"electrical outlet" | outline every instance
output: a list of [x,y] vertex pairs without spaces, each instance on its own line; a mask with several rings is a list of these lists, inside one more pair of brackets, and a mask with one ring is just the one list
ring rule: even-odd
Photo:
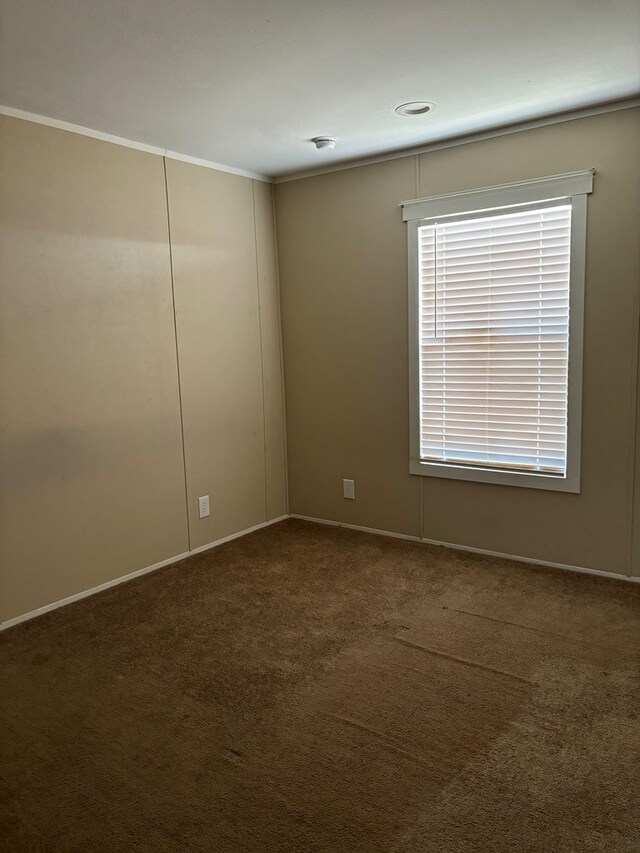
[[343,479],[343,498],[348,499],[355,500],[355,481],[352,479]]
[[209,495],[198,497],[199,517],[201,519],[210,516],[210,499]]

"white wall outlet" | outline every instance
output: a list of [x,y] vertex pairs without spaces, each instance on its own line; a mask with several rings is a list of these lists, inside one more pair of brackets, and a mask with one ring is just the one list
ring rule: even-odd
[[343,479],[343,498],[348,499],[355,499],[355,481],[352,479]]
[[210,516],[210,499],[209,494],[198,498],[199,516],[200,519]]

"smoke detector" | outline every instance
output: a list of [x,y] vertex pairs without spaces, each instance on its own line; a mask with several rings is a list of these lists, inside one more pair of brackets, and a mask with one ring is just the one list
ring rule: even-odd
[[421,116],[433,111],[436,107],[436,103],[425,101],[417,101],[415,102],[410,102],[397,106],[395,109],[396,114],[403,116]]
[[314,138],[311,140],[315,145],[318,150],[325,149],[334,149],[336,145],[336,139],[332,137],[326,136],[320,136]]

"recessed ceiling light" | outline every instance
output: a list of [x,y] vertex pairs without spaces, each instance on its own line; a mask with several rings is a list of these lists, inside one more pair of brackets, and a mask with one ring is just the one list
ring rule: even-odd
[[400,105],[395,108],[395,112],[399,115],[406,116],[421,116],[433,111],[436,107],[435,103],[424,101],[417,101],[413,102],[410,102]]
[[324,136],[316,137],[311,140],[315,145],[317,149],[334,149],[336,145],[336,139],[332,137]]

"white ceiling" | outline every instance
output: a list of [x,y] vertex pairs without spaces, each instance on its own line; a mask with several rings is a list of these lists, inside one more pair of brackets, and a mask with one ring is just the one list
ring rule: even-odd
[[[237,168],[277,176],[635,95],[640,91],[640,1],[632,0],[299,0],[1,0],[0,103]],[[439,105],[433,114],[412,118],[396,116],[394,107],[406,101],[425,99]],[[335,151],[317,151],[309,140],[318,134],[338,137]]]

